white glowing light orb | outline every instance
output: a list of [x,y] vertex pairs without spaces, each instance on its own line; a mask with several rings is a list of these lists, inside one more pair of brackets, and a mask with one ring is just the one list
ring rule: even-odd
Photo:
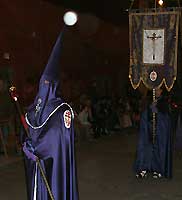
[[71,26],[73,26],[77,21],[77,14],[75,12],[71,11],[70,11],[68,12],[67,12],[64,14],[63,19],[66,25]]
[[163,0],[159,0],[158,3],[161,7],[163,4]]

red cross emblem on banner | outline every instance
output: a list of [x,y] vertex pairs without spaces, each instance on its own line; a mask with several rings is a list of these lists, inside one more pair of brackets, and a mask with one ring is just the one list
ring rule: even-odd
[[66,128],[70,128],[71,124],[71,112],[68,110],[66,110],[63,115],[64,119],[64,123]]

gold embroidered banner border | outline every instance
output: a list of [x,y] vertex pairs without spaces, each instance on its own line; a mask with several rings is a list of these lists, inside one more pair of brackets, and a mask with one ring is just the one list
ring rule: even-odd
[[[132,85],[135,90],[138,87],[142,81],[148,89],[159,88],[163,83],[168,91],[170,91],[176,79],[177,73],[177,65],[178,43],[179,19],[179,10],[174,8],[171,12],[171,7],[169,11],[168,9],[161,11],[156,12],[152,9],[147,12],[133,11],[131,10],[129,14],[129,28],[130,58],[129,77]],[[153,35],[146,36],[152,40],[148,43],[152,45],[150,52],[152,52],[153,47],[153,62],[151,56],[148,63],[143,63],[143,56],[144,30],[153,30]],[[160,55],[154,55],[155,45],[159,47],[159,41],[161,41],[164,40],[163,44],[164,48],[164,62],[155,63],[154,57],[155,58]],[[163,33],[158,30],[165,30],[163,36],[158,35],[155,33]],[[149,46],[145,46],[146,51]],[[154,33],[156,29],[159,32]],[[160,53],[158,50],[158,54]]]

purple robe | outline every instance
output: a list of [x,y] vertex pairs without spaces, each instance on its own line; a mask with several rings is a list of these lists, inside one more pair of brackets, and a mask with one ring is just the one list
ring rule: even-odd
[[181,113],[182,115],[181,111],[179,111],[178,116],[176,128],[176,134],[175,145],[175,149],[178,151],[182,151],[182,126]]
[[[70,128],[65,127],[64,113],[66,110],[71,113],[70,107],[66,104],[61,105],[62,101],[58,100],[54,102],[56,111],[48,120],[46,124],[42,127],[37,129],[29,128],[29,131],[31,135],[32,146],[34,147],[34,154],[38,156],[41,160],[41,164],[44,170],[55,200],[78,200],[78,196],[77,183],[75,163],[74,142],[74,135],[73,120],[72,118]],[[33,200],[34,198],[35,177],[36,167],[36,162],[29,159],[25,157],[26,172],[27,178],[28,199]],[[37,171],[37,179],[36,200],[49,200],[49,195],[46,188],[39,169]],[[27,117],[28,121],[29,119],[28,112]],[[31,123],[30,121],[27,122]]]
[[156,123],[157,123],[156,128],[156,137],[155,142],[156,143],[152,144],[152,111],[150,106],[149,106],[142,112],[141,117],[140,125],[139,138],[137,147],[136,158],[134,165],[134,170],[137,174],[141,172],[142,170],[146,170],[148,172],[155,172],[160,173],[163,177],[168,178],[172,178],[172,134],[171,119],[168,110],[167,100],[162,99],[158,100],[157,106]]
[[[74,142],[74,134],[73,119],[74,115],[71,107],[67,104],[59,97],[58,93],[59,89],[60,65],[61,44],[62,32],[57,40],[44,71],[40,80],[38,93],[33,103],[29,108],[26,115],[26,121],[29,126],[29,131],[30,137],[28,138],[25,136],[23,140],[25,156],[25,163],[27,183],[28,200],[46,200],[50,199],[46,186],[40,173],[40,170],[36,162],[31,159],[31,153],[39,158],[42,167],[44,171],[54,198],[54,200],[79,200],[78,196],[77,181],[75,161]],[[25,148],[27,144],[31,144],[27,152]]]

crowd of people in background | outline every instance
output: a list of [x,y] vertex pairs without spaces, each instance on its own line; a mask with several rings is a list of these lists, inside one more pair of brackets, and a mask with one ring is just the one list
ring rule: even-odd
[[[68,101],[72,106],[74,110],[75,114],[75,122],[76,142],[83,142],[87,141],[90,142],[94,141],[103,136],[109,136],[113,134],[127,134],[131,132],[130,129],[139,130],[140,121],[141,115],[145,102],[146,97],[142,96],[142,94],[138,91],[131,92],[131,90],[129,90],[123,94],[117,96],[112,94],[110,95],[98,96],[89,94],[89,91],[85,90],[76,98]],[[0,78],[0,104],[4,106],[0,106],[0,115],[1,119],[9,118],[9,116],[13,116],[12,120],[14,120],[13,126],[14,132],[19,132],[19,130],[21,125],[19,121],[17,113],[14,105],[9,96],[6,81]],[[182,128],[181,115],[181,104],[170,97],[169,100],[170,107],[173,120],[173,126],[175,131],[174,138],[178,136],[178,139],[174,139],[176,143],[176,149],[182,153],[182,139],[181,132]],[[23,88],[22,95],[19,97],[24,111],[25,113],[28,106],[34,97],[34,93],[36,93],[37,88],[34,86],[36,85],[34,79],[28,78]],[[12,127],[9,127],[9,125],[0,125],[3,132],[6,144],[8,140],[8,135],[10,134]],[[0,150],[2,153],[2,146],[0,143]]]
[[75,102],[77,103],[72,102],[72,105],[75,111],[76,120],[75,121],[76,132],[78,140],[84,139],[90,141],[92,141],[102,136],[106,136],[115,133],[120,133],[127,134],[128,132],[131,128],[138,129],[139,125],[141,105],[141,99],[138,97],[134,98],[129,96],[120,97],[104,96],[96,99],[93,102],[91,97],[85,94],[80,96],[80,101]]

